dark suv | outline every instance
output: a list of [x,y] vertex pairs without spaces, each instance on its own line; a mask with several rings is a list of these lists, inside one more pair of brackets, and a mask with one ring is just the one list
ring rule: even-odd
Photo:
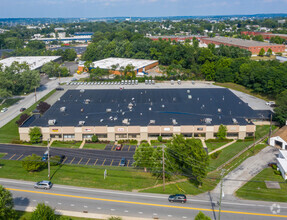
[[186,196],[183,194],[177,194],[173,195],[170,195],[168,199],[169,202],[177,202],[186,203]]

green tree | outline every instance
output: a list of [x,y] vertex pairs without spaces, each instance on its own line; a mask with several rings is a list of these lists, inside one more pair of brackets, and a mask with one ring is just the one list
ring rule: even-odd
[[264,48],[261,48],[261,49],[258,55],[262,57],[265,55],[265,51]]
[[173,165],[173,169],[179,173],[189,177],[195,184],[202,184],[202,180],[207,174],[207,170],[209,162],[209,157],[204,149],[200,140],[192,138],[193,139],[186,139],[181,135],[175,135],[172,139],[170,144],[167,145],[166,152],[167,152],[166,156],[168,161]]
[[93,135],[91,139],[92,142],[98,142],[98,136],[94,135]]
[[162,136],[158,136],[158,141],[161,142],[162,142],[163,139]]
[[42,41],[34,40],[32,40],[28,42],[27,47],[34,50],[40,50],[45,49],[45,43]]
[[151,161],[150,159],[153,153],[154,149],[153,147],[149,146],[141,146],[137,148],[133,157],[134,159],[133,167],[134,166],[140,168],[144,168],[145,172],[151,167]]
[[201,211],[195,216],[194,220],[211,220],[211,218],[207,216],[203,213]]
[[12,194],[6,189],[2,186],[0,184],[0,219],[6,220],[12,219],[16,219],[16,213],[13,208],[14,206],[13,197],[12,199]]
[[61,71],[60,69],[60,65],[58,63],[54,62],[50,62],[45,64],[44,64],[42,68],[41,67],[41,71],[45,73],[50,77],[58,77]]
[[43,203],[39,203],[36,208],[33,212],[31,216],[30,220],[40,220],[38,219],[45,220],[56,220],[57,218],[57,217],[54,212],[55,210],[48,206]]
[[272,51],[270,47],[267,51],[267,56],[271,56],[272,55]]
[[[158,178],[163,178],[163,163],[162,165],[163,157],[163,149],[166,149],[162,146],[158,146],[160,147],[155,148],[150,159],[151,161],[151,167],[152,175],[156,176]],[[167,159],[165,162],[165,178],[169,179],[171,177],[170,166],[171,165],[168,161]],[[165,153],[164,151],[165,155],[166,155],[166,150]]]
[[42,140],[42,133],[40,128],[38,127],[32,127],[34,128],[30,128],[29,132],[30,140],[31,143],[40,143]]
[[285,124],[287,119],[287,90],[286,90],[283,92],[277,97],[276,102],[277,107],[274,109],[275,113],[275,120],[279,122],[281,126]]
[[222,140],[226,138],[227,132],[227,127],[221,124],[219,127],[217,134],[216,133],[217,138],[221,139]]
[[26,171],[31,172],[38,171],[46,167],[47,164],[44,162],[42,160],[41,156],[35,155],[37,154],[33,154],[26,157],[22,160],[22,166]]
[[64,52],[63,56],[63,60],[68,61],[73,61],[77,58],[77,54],[75,50],[73,49],[66,49]]

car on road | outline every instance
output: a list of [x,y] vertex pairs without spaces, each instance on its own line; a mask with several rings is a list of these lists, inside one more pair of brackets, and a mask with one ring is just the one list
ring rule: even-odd
[[27,108],[20,108],[20,112],[24,112],[26,109]]
[[173,194],[175,195],[171,195],[168,197],[168,201],[171,202],[175,202],[186,203],[186,196],[183,194]]
[[34,188],[40,189],[44,189],[47,190],[51,188],[52,187],[52,183],[49,181],[47,181],[43,180],[45,181],[40,181],[34,184]]
[[9,109],[7,108],[3,108],[2,110],[1,108],[1,113],[3,113],[7,111]]
[[59,91],[63,90],[65,89],[61,87],[57,87],[56,90]]
[[122,158],[120,164],[120,166],[126,166],[126,158]]
[[116,150],[119,151],[122,149],[122,146],[123,145],[119,144],[116,146]]

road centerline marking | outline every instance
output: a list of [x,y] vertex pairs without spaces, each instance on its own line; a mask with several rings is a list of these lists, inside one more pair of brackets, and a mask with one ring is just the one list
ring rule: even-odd
[[[202,208],[188,207],[180,206],[166,205],[149,203],[139,202],[126,201],[120,200],[116,200],[99,198],[80,196],[71,195],[55,193],[43,192],[38,191],[26,190],[10,188],[6,188],[6,189],[11,191],[26,192],[37,194],[41,194],[55,196],[73,198],[86,199],[91,200],[102,201],[120,203],[128,204],[141,205],[147,206],[162,207],[179,209],[192,210],[204,211],[213,212],[219,212],[219,210],[213,209]],[[287,215],[283,215],[271,214],[261,213],[243,212],[239,211],[221,210],[222,213],[239,214],[244,215],[263,216],[268,217],[272,217],[287,218]]]

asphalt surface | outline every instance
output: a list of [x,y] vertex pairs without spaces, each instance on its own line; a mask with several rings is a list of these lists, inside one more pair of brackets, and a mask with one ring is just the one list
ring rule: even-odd
[[[137,193],[118,191],[67,186],[55,184],[50,190],[33,189],[34,182],[0,179],[0,184],[12,192],[16,208],[35,207],[39,202],[44,203],[58,210],[62,210],[74,212],[78,212],[82,217],[86,217],[93,213],[99,216],[116,216],[131,217],[128,219],[135,219],[142,218],[151,219],[155,218],[160,219],[193,219],[200,210],[213,219],[218,219],[218,206],[217,201],[212,201],[207,194],[200,197],[195,197],[187,196],[187,203],[183,204],[179,203],[168,203],[168,195]],[[272,202],[248,201],[241,201],[231,202],[223,199],[221,213],[221,219],[234,219],[232,220],[253,219],[259,220],[266,219],[287,219],[287,205],[283,203],[274,205]]]
[[[114,145],[107,145],[106,150],[88,149],[77,149],[61,148],[57,148],[51,147],[50,152],[51,156],[61,155],[65,155],[64,164],[83,165],[96,166],[94,165],[105,166],[119,166],[120,162],[122,158],[126,158],[126,166],[131,166],[133,162],[133,155],[136,147],[135,145],[129,146],[124,146],[121,151],[116,151]],[[0,159],[13,160],[21,160],[27,156],[33,154],[37,155],[42,156],[47,149],[46,147],[38,147],[18,145],[4,144],[0,144],[0,153],[6,153],[6,155]]]

